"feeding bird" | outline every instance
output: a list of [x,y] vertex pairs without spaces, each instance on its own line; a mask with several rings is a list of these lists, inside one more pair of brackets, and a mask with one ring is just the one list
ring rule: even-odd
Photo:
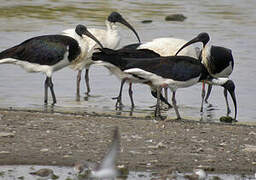
[[[123,85],[125,81],[129,81],[130,85],[132,83],[144,83],[145,80],[142,79],[136,76],[132,76],[129,74],[124,72],[123,70],[126,66],[128,64],[121,62],[123,61],[119,61],[120,58],[149,58],[160,57],[160,55],[148,49],[142,49],[136,50],[138,49],[122,48],[117,50],[107,49],[109,48],[98,49],[101,52],[97,52],[93,53],[92,60],[97,62],[94,63],[105,67],[111,72],[121,79],[121,86],[120,90],[119,95],[117,98],[116,107],[121,106],[122,106],[122,91]],[[172,107],[164,97],[160,93],[160,100],[162,101],[170,107],[168,108]],[[129,91],[130,98],[132,107],[134,107],[134,104],[131,87]],[[155,87],[151,87],[151,93],[154,97],[158,97],[156,95],[156,89]]]
[[55,175],[52,169],[44,168],[40,169],[37,171],[28,173],[30,174],[37,178],[39,180],[43,180],[56,179],[58,176]]
[[0,52],[0,64],[15,64],[20,66],[28,72],[42,72],[46,74],[45,86],[44,95],[44,103],[48,103],[48,89],[49,87],[52,95],[53,103],[51,104],[56,104],[56,99],[53,86],[52,77],[53,72],[57,71],[69,65],[73,62],[85,57],[87,53],[86,49],[88,48],[87,42],[82,39],[86,36],[90,37],[95,41],[100,44],[100,42],[89,32],[85,26],[81,25],[77,25],[75,30],[76,38],[72,38],[68,36],[64,35],[47,35],[34,37],[25,41],[20,44]]
[[[91,32],[102,44],[105,47],[113,49],[117,48],[120,42],[120,36],[117,24],[115,23],[120,23],[126,26],[133,31],[137,38],[140,43],[140,39],[137,33],[133,27],[124,19],[120,13],[116,12],[112,12],[108,17],[106,21],[105,22],[106,26],[106,30],[94,28],[88,28],[89,32]],[[87,94],[91,93],[90,92],[89,77],[89,69],[93,62],[91,59],[91,55],[93,51],[97,48],[98,48],[97,44],[89,39],[84,39],[89,42],[88,43],[89,47],[86,51],[88,52],[88,54],[84,59],[80,59],[80,61],[77,61],[71,64],[71,68],[78,71],[77,78],[77,95],[79,96],[80,92],[80,88],[81,74],[83,69],[85,68],[86,70],[85,75],[85,79],[87,90]],[[66,35],[70,35],[72,37],[74,33],[74,29],[69,29],[62,32]]]
[[77,163],[74,167],[75,172],[80,173],[82,173],[87,167],[89,170],[89,175],[88,175],[90,179],[114,179],[118,174],[118,172],[116,166],[116,160],[118,156],[120,149],[120,137],[119,132],[117,127],[116,127],[113,134],[113,139],[108,151],[100,164],[92,163],[85,161],[81,163]]
[[[197,42],[201,42],[203,43],[203,47],[200,53],[199,60],[204,64],[208,71],[211,76],[215,78],[229,77],[233,70],[234,66],[234,62],[231,50],[227,48],[219,46],[208,45],[208,43],[210,39],[210,37],[208,33],[200,33],[200,34],[188,42],[183,45],[177,52],[176,55],[184,48],[189,46],[189,45]],[[227,115],[229,115],[231,111],[230,110],[227,97],[227,91],[228,90],[224,89],[224,95],[226,103],[227,109]],[[202,94],[201,113],[203,110],[203,103],[205,95],[205,93],[204,82],[203,84]],[[212,87],[213,86],[209,84],[207,94],[205,99],[206,103],[209,97]]]
[[118,53],[120,52],[116,51],[116,56],[109,55],[104,49],[100,52],[94,53],[92,59],[94,60],[101,59],[102,61],[110,63],[116,66],[122,65],[120,69],[125,73],[130,74],[129,78],[139,80],[140,83],[144,83],[157,88],[157,104],[155,112],[155,117],[161,117],[160,112],[160,92],[161,88],[166,87],[170,88],[173,93],[172,98],[173,105],[177,116],[177,119],[181,119],[176,102],[175,95],[177,88],[183,88],[191,86],[199,82],[205,81],[210,84],[223,86],[230,94],[234,103],[235,109],[235,120],[237,113],[237,109],[235,93],[235,85],[233,81],[227,78],[215,78],[211,77],[205,66],[200,62],[196,59],[191,57],[185,56],[169,56],[165,57],[145,58],[122,58]]
[[[145,43],[137,43],[124,46],[123,49],[128,49],[132,50],[139,49],[148,49],[153,51],[157,53],[161,56],[170,56],[175,55],[175,54],[184,44],[189,42],[183,39],[169,37],[165,37],[163,38],[157,38]],[[188,46],[180,52],[182,54],[180,55],[188,56],[196,58],[200,57],[199,56],[200,49],[197,47],[192,46]],[[124,83],[125,83],[126,79],[123,79],[121,82],[120,92],[118,97],[116,98],[117,100],[117,104],[120,100],[121,103],[121,95]],[[132,96],[132,84],[130,81],[129,86],[129,93],[130,99],[134,99],[130,96]],[[167,97],[167,89],[165,89],[165,94],[166,96],[164,100],[161,96],[162,101],[169,102],[165,99],[169,99]],[[156,92],[157,91],[151,91],[155,96]],[[132,103],[132,108],[134,105],[134,103]]]

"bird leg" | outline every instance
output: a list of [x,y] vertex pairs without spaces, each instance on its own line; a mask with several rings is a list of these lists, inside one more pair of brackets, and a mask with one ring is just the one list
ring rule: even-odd
[[227,115],[228,117],[231,112],[228,101],[227,94],[227,89],[224,88],[224,95],[226,103],[227,111]]
[[80,86],[81,76],[82,70],[79,70],[77,76],[77,87],[76,91],[77,89],[76,93],[77,97],[80,97]]
[[200,111],[202,114],[203,110],[203,108],[205,93],[205,83],[203,80],[202,85],[202,91],[201,96],[202,98]]
[[48,79],[49,79],[47,76],[44,84],[45,89],[44,90],[44,103],[47,104],[48,100]]
[[135,105],[133,99],[133,93],[132,88],[132,84],[130,81],[129,86],[129,94],[131,102],[131,106],[133,109]]
[[158,119],[163,119],[161,118],[160,105],[160,96],[162,88],[161,87],[157,87],[157,102],[155,110],[155,118]]
[[180,114],[179,113],[178,108],[176,104],[175,93],[177,92],[173,91],[172,100],[173,105],[177,116],[177,120],[180,120],[181,118]]
[[89,95],[90,91],[89,78],[89,69],[86,69],[85,76],[85,82],[87,87],[87,91],[86,94]]
[[168,100],[168,88],[166,86],[164,89],[165,95],[165,99]]
[[48,77],[48,85],[50,88],[50,89],[52,96],[53,101],[52,105],[56,104],[56,98],[53,87],[54,86],[52,80],[51,76],[49,79]]
[[123,86],[126,80],[127,79],[123,79],[121,82],[120,91],[118,96],[111,99],[117,99],[116,104],[116,105],[114,106],[119,107],[123,106],[122,101],[122,94]]
[[210,95],[212,89],[212,85],[210,84],[209,83],[207,93],[205,98],[205,102],[208,103],[208,99]]

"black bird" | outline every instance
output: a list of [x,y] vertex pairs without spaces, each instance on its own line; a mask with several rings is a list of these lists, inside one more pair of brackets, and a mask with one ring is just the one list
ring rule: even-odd
[[[105,48],[101,49],[98,49],[101,51],[93,53],[92,59],[96,64],[104,66],[107,68],[114,74],[119,78],[121,79],[121,86],[119,94],[119,96],[112,99],[117,99],[116,106],[116,107],[124,105],[122,103],[122,90],[123,86],[126,81],[129,81],[130,85],[129,90],[129,94],[131,102],[132,107],[134,107],[134,103],[132,94],[133,94],[131,86],[132,83],[144,83],[145,80],[140,78],[135,75],[131,75],[123,72],[124,68],[126,67],[127,63],[122,61],[119,61],[120,58],[137,58],[138,60],[141,58],[149,58],[160,57],[160,55],[151,50],[145,49],[139,49],[139,50],[128,48],[122,48],[117,50],[107,49],[109,48]],[[166,104],[171,108],[172,107],[164,97],[160,93],[160,100],[164,102]],[[155,97],[157,97],[156,93],[156,89],[153,87],[151,87],[151,94]]]
[[91,38],[100,44],[98,40],[89,32],[85,26],[81,25],[77,25],[75,31],[80,38],[81,39],[75,39],[68,36],[62,35],[46,35],[34,37],[25,41],[20,44],[0,52],[0,65],[5,63],[10,64],[15,64],[20,66],[28,72],[42,72],[46,74],[45,86],[44,99],[44,103],[47,103],[48,99],[48,88],[49,86],[52,96],[54,105],[56,103],[56,99],[53,87],[52,76],[53,72],[57,71],[71,64],[71,62],[78,60],[86,55],[85,48],[80,48],[82,45],[88,47],[85,41],[82,41],[85,35]]
[[[176,55],[184,48],[190,45],[191,44],[198,42],[202,42],[203,43],[203,47],[200,53],[199,60],[204,64],[208,71],[211,76],[217,78],[224,78],[229,77],[233,70],[234,66],[234,62],[231,50],[227,48],[219,46],[207,45],[210,39],[208,33],[200,33],[199,35],[191,40],[185,44],[177,51]],[[227,107],[227,114],[231,113],[229,106],[227,96],[227,91],[228,90],[224,89],[224,95]],[[201,113],[203,110],[203,103],[205,95],[205,93],[204,82],[203,84],[202,94]],[[208,99],[213,85],[209,85],[207,93],[205,100],[207,102]]]
[[160,107],[159,103],[160,99],[160,90],[164,87],[169,87],[173,93],[172,100],[173,105],[177,116],[177,119],[181,119],[176,103],[175,95],[177,88],[183,88],[191,86],[199,82],[205,81],[207,83],[215,85],[219,85],[225,88],[230,94],[234,103],[235,109],[235,115],[234,119],[236,119],[237,111],[237,107],[235,93],[235,85],[233,81],[227,78],[215,78],[211,76],[203,64],[196,59],[191,57],[183,56],[155,57],[157,58],[123,58],[117,55],[116,54],[116,59],[108,57],[109,55],[103,52],[103,53],[93,53],[93,59],[98,59],[101,55],[100,59],[105,62],[110,63],[116,66],[122,66],[121,70],[125,73],[131,75],[128,77],[136,77],[136,79],[140,79],[140,82],[151,86],[157,88],[157,104],[155,112],[156,117],[160,117]]

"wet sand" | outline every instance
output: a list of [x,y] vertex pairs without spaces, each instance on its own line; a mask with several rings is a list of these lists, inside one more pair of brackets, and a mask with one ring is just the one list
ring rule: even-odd
[[118,160],[118,164],[127,166],[130,170],[151,170],[159,172],[172,168],[176,168],[182,172],[191,172],[193,168],[200,166],[217,173],[242,173],[251,174],[256,172],[256,126],[232,124],[198,122],[186,120],[179,121],[171,120],[156,122],[152,120],[127,118],[119,118],[107,116],[78,115],[72,114],[49,113],[6,110],[2,109],[0,112],[0,164],[4,165],[23,164],[72,166],[77,161],[82,159],[92,161],[100,161],[104,154],[111,140],[113,127],[118,126],[121,134],[121,153]]

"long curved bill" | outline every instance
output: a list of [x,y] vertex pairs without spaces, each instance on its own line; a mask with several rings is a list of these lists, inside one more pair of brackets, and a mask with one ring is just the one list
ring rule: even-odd
[[197,42],[201,42],[201,40],[197,37],[195,37],[195,38],[191,40],[184,45],[176,52],[175,56],[177,56],[180,51],[186,47],[192,44]]
[[89,37],[95,41],[103,50],[104,47],[103,46],[97,38],[87,30],[86,30],[84,34],[85,35]]
[[234,104],[235,109],[235,113],[234,120],[236,120],[237,114],[237,105],[235,93],[235,89],[232,90],[232,89],[227,88],[227,89],[230,94]]
[[140,42],[141,42],[139,37],[137,33],[133,27],[123,18],[120,18],[122,19],[118,22],[126,26],[133,31],[137,38],[140,44]]

